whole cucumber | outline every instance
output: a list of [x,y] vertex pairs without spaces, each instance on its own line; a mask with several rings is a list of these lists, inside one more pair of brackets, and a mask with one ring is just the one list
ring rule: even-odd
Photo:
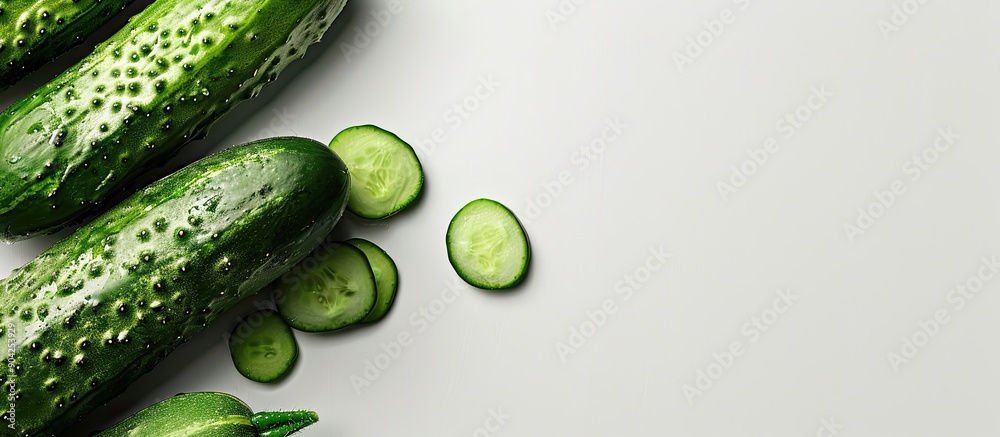
[[284,437],[294,433],[318,421],[318,416],[312,411],[265,412],[255,413],[241,400],[228,394],[208,392],[180,394],[142,410],[110,428],[98,433],[95,437],[120,437],[143,436],[172,437]]
[[0,238],[12,241],[56,230],[86,219],[151,165],[163,163],[189,141],[204,134],[215,121],[240,102],[254,96],[294,59],[302,57],[307,47],[322,36],[347,0],[158,0],[130,20],[129,24],[78,64],[0,114]]
[[176,348],[242,299],[260,290],[313,250],[333,228],[343,212],[350,183],[345,164],[327,147],[310,139],[275,138],[238,146],[202,159],[141,190],[0,281],[0,335],[9,338],[8,366],[0,366],[0,383],[14,405],[16,431],[23,435],[48,435],[56,433],[115,396]]
[[0,89],[9,87],[25,76],[81,42],[88,36],[104,24],[117,12],[129,5],[134,0],[111,0],[93,1],[67,0],[20,0],[0,3]]

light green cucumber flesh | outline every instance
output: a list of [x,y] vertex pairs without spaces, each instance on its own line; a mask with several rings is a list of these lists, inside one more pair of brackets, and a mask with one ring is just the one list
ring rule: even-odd
[[371,266],[375,277],[377,289],[377,299],[374,309],[360,323],[365,324],[374,323],[385,317],[393,305],[398,290],[398,270],[394,261],[382,248],[367,240],[356,238],[344,242],[359,249],[364,252]]
[[446,242],[449,260],[461,278],[471,285],[485,289],[503,289],[513,287],[522,281],[526,274],[530,258],[530,247],[526,233],[515,215],[507,208],[498,202],[487,199],[479,199],[471,202],[462,208],[454,217],[447,231]]
[[202,436],[207,437],[280,437],[289,435],[318,421],[316,413],[308,411],[266,412],[254,413],[243,401],[231,395],[211,392],[201,392],[176,395],[144,409],[113,426],[97,434],[96,437],[135,437],[139,436],[180,437]]
[[417,197],[422,189],[424,176],[420,162],[411,146],[392,133],[373,125],[362,125],[348,128],[339,133],[331,142],[330,147],[347,163],[352,179],[352,187],[348,207],[351,212],[365,219],[382,219],[397,213],[412,203]]
[[230,337],[229,344],[234,365],[241,374],[251,380],[264,383],[274,382],[285,376],[292,367],[298,355],[297,345],[292,331],[281,316],[271,311],[259,311],[245,317],[234,329]]
[[283,276],[276,285],[282,297],[278,303],[279,312],[293,328],[308,332],[325,332],[339,330],[358,323],[366,317],[376,305],[377,287],[372,269],[364,252],[348,244],[336,243],[328,246],[321,247],[312,255]]

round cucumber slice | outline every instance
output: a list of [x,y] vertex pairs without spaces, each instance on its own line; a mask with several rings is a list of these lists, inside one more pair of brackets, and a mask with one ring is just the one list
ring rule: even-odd
[[525,231],[514,214],[502,204],[489,199],[479,199],[471,202],[462,208],[452,220],[447,231],[446,242],[449,259],[459,276],[470,285],[485,289],[505,289],[517,285],[525,277],[530,257],[530,247]]
[[352,180],[347,208],[354,214],[367,219],[382,219],[395,214],[413,202],[421,191],[424,177],[421,165],[412,147],[394,134],[371,124],[347,128],[342,131],[331,141],[330,148],[346,163]]
[[382,319],[389,311],[394,301],[398,287],[398,270],[396,265],[386,252],[378,246],[370,241],[358,238],[354,238],[345,242],[363,251],[367,257],[375,276],[377,291],[377,299],[374,309],[360,323],[365,324],[374,323]]
[[251,380],[264,383],[272,382],[280,379],[291,369],[297,357],[297,345],[292,331],[280,316],[271,311],[259,311],[249,315],[240,321],[234,329],[229,340],[229,346],[234,364],[239,373]]
[[373,271],[364,252],[348,244],[335,244],[320,248],[310,259],[317,263],[302,263],[296,268],[286,273],[276,285],[282,294],[278,307],[279,312],[293,328],[308,332],[325,332],[338,330],[360,322],[376,307],[377,287]]

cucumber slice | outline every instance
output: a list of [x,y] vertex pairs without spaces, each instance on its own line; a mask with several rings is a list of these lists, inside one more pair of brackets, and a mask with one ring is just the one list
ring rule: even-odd
[[365,219],[382,219],[395,214],[413,202],[421,191],[424,178],[421,165],[412,147],[392,133],[373,125],[363,125],[348,128],[342,131],[332,140],[330,147],[347,165],[352,181],[348,203],[348,209],[353,213]]
[[293,332],[279,315],[271,311],[258,311],[246,317],[236,325],[229,340],[229,345],[234,365],[241,374],[251,380],[264,383],[273,382],[283,377],[292,367],[297,357],[297,346]]
[[503,289],[515,286],[525,277],[530,257],[530,247],[525,231],[513,213],[503,205],[495,201],[487,199],[479,199],[471,202],[462,208],[452,220],[447,231],[446,242],[449,259],[459,276],[470,285],[485,289]]
[[383,249],[370,241],[358,238],[354,238],[345,242],[363,251],[368,259],[374,274],[376,282],[377,296],[375,307],[360,323],[365,324],[374,323],[382,319],[392,307],[398,287],[398,270],[395,263]]
[[348,244],[335,244],[331,246],[320,248],[318,254],[308,258],[319,262],[311,269],[296,268],[285,274],[277,286],[283,296],[278,305],[279,312],[293,328],[308,332],[327,332],[341,329],[357,323],[364,319],[375,307],[377,291],[374,273],[364,252]]

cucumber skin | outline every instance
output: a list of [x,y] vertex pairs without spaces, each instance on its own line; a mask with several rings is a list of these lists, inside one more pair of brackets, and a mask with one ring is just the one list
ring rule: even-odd
[[[393,260],[384,249],[372,242],[361,238],[353,238],[343,242],[357,248],[366,254],[369,260],[376,278],[377,293],[375,308],[358,324],[372,324],[377,322],[384,318],[391,309],[396,298],[398,287],[399,274],[397,266]],[[392,281],[386,284],[379,284],[379,274],[375,273],[376,267],[376,263],[385,263],[384,267],[388,270],[381,273],[384,280],[385,275],[392,275]],[[388,299],[384,298],[384,293],[390,293]],[[390,288],[382,289],[380,285],[386,285]]]
[[116,14],[134,1],[132,0],[112,0],[94,1],[64,0],[25,0],[5,2],[2,6],[3,10],[0,19],[0,89],[7,88],[48,62],[80,43]]
[[[274,138],[236,147],[203,159],[147,187],[88,224],[0,282],[0,335],[7,336],[9,323],[15,325],[15,373],[17,433],[24,435],[53,435],[123,391],[127,385],[152,368],[169,353],[239,301],[264,287],[306,256],[324,240],[344,211],[350,182],[346,167],[332,151],[316,141],[298,138]],[[10,390],[10,366],[0,366],[0,388]]]
[[[221,393],[203,392],[178,395],[160,402],[141,411],[108,429],[98,433],[96,437],[169,436],[229,437],[257,437],[265,434],[257,426],[253,412],[245,403],[233,396]],[[318,418],[314,412],[291,412],[257,413],[257,417],[268,415],[278,417],[272,422],[283,422],[293,425],[289,427],[298,430],[316,422]],[[280,433],[285,436],[291,433]]]
[[347,0],[158,0],[130,20],[128,24],[85,59],[0,114],[0,238],[13,241],[52,232],[86,219],[151,165],[163,163],[191,140],[205,135],[214,122],[240,102],[258,94],[290,62],[303,56],[307,47],[322,36]]

